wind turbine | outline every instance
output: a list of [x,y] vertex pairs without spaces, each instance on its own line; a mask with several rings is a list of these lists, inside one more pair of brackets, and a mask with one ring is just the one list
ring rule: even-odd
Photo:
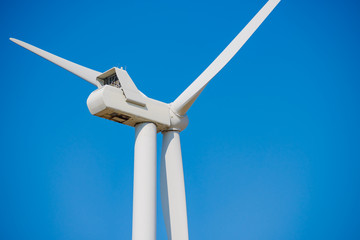
[[133,194],[133,215],[132,240],[154,240],[156,236],[156,134],[161,131],[163,136],[160,177],[161,199],[166,228],[169,239],[176,240],[188,239],[188,228],[184,180],[180,141],[179,133],[188,126],[188,118],[186,113],[209,82],[232,58],[239,50],[278,4],[281,0],[269,0],[255,16],[221,53],[189,87],[176,98],[172,103],[168,104],[149,98],[139,91],[125,69],[115,67],[103,73],[87,68],[59,57],[19,40],[10,38],[10,40],[40,56],[84,79],[99,88],[90,94],[87,100],[87,104],[91,114],[130,126],[135,127],[134,179]]

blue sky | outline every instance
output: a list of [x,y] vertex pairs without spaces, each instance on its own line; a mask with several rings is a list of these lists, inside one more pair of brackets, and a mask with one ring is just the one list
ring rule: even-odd
[[[81,79],[31,53],[9,41],[8,37],[14,37],[97,71],[105,71],[115,66],[124,66],[140,90],[150,97],[166,102],[172,101],[208,66],[266,2],[265,0],[219,1],[160,1],[152,2],[130,1],[35,1],[3,0],[0,4],[0,62],[2,77],[0,144],[2,155],[0,162],[0,239],[90,239],[131,239],[134,129],[93,116],[88,111],[85,100],[95,88]],[[283,1],[234,58],[212,81],[188,113],[190,124],[181,135],[186,188],[190,239],[285,239],[360,239],[360,106],[360,59],[360,4],[356,1]],[[158,239],[167,239],[159,201],[157,235]],[[161,133],[158,137],[158,151],[161,145]]]

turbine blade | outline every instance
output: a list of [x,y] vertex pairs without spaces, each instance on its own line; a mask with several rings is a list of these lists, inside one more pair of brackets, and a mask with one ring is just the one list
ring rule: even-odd
[[34,53],[61,67],[76,75],[81,78],[98,87],[101,87],[101,84],[95,79],[102,73],[82,66],[57,56],[24,42],[13,38],[10,38],[10,40],[17,44]]
[[161,158],[160,181],[160,185],[162,206],[165,223],[169,240],[188,240],[188,230],[187,217],[186,202],[184,180],[182,159],[179,132],[174,131],[163,132],[163,141]]
[[232,41],[213,62],[209,65],[203,73],[171,104],[173,111],[180,115],[184,115],[188,110],[202,91],[213,77],[226,65],[246,42],[262,23],[277,5],[281,0],[269,0],[263,7],[255,16],[245,27]]

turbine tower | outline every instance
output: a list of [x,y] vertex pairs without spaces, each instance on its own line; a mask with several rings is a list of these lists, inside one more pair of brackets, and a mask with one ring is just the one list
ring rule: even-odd
[[257,14],[195,81],[170,104],[158,101],[148,97],[138,90],[126,70],[115,67],[103,73],[87,68],[59,57],[19,40],[10,38],[10,40],[76,75],[94,85],[98,88],[90,94],[87,100],[87,105],[91,114],[136,128],[135,129],[134,178],[133,193],[133,215],[132,240],[155,240],[156,236],[156,134],[161,131],[163,135],[160,178],[161,199],[168,239],[175,240],[188,240],[188,228],[183,168],[179,133],[187,127],[188,121],[187,112],[211,79],[226,65],[245,43],[277,5],[281,0],[269,0]]

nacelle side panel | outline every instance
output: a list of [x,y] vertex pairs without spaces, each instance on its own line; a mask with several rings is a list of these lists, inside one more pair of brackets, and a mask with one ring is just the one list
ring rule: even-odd
[[140,106],[127,101],[122,89],[107,85],[106,85],[91,93],[87,101],[88,108],[91,114],[127,125],[134,126],[138,123],[145,122],[152,122],[156,124],[159,131],[164,130],[170,127],[170,112],[169,105],[146,97],[144,97],[146,104],[145,106]]

